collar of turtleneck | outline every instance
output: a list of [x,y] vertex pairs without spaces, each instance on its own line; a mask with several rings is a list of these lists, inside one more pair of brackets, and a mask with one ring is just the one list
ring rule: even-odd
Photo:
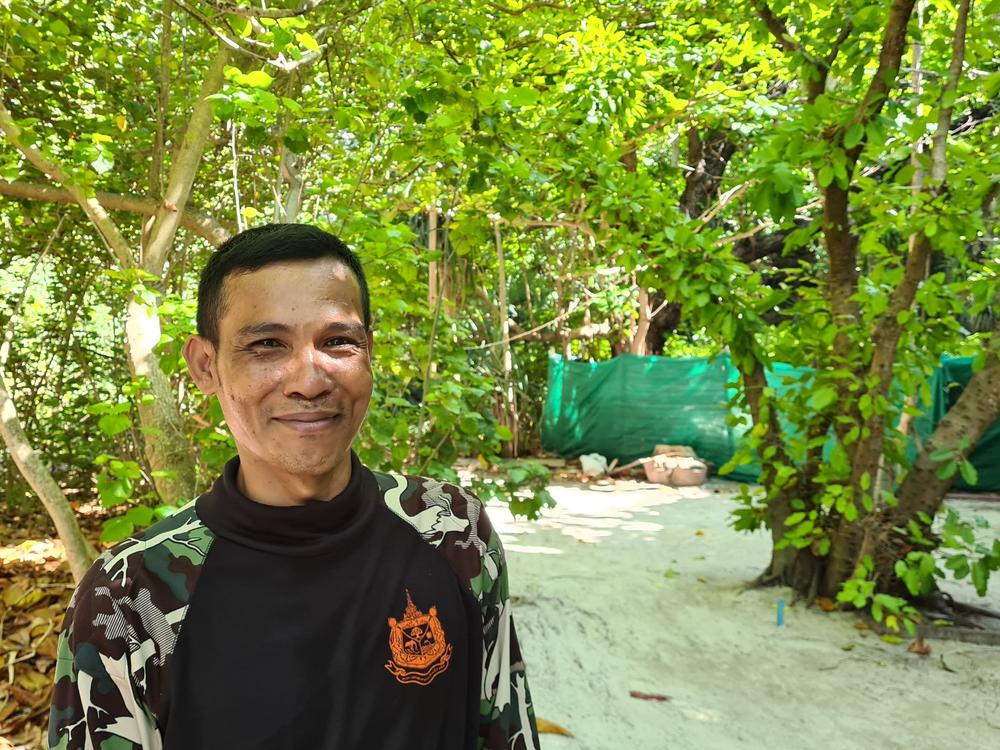
[[324,554],[343,549],[350,544],[364,527],[374,511],[379,492],[375,477],[351,451],[351,478],[343,491],[330,500],[311,500],[296,506],[270,506],[251,500],[239,490],[236,480],[241,459],[237,456],[226,463],[223,473],[215,482],[210,491],[198,498],[196,508],[197,515],[213,533],[232,542],[261,551],[282,555],[305,556]]

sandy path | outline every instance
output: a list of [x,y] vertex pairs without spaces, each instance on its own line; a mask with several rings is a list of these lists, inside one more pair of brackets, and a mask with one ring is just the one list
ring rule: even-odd
[[[544,735],[542,747],[587,750],[634,750],[740,748],[921,748],[974,750],[1000,747],[1000,648],[932,640],[932,654],[924,659],[854,628],[855,617],[792,605],[788,589],[741,590],[766,564],[770,550],[765,535],[739,535],[726,526],[734,484],[714,482],[702,489],[681,491],[641,484],[607,493],[569,485],[552,488],[560,507],[537,523],[515,522],[499,508],[489,510],[508,550],[518,633],[524,645],[536,712],[574,732],[574,738]],[[1000,527],[1000,507],[968,502],[956,504],[964,511],[973,508],[990,517],[994,535]],[[670,695],[670,702],[651,702],[630,697],[629,690]],[[784,629],[775,627],[777,598],[789,601]],[[989,605],[1000,610],[1000,580],[995,579]]]

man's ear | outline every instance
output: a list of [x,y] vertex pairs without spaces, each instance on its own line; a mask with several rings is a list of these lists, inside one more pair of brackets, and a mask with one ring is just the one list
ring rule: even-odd
[[197,335],[190,337],[183,349],[183,356],[186,361],[193,380],[202,392],[206,395],[213,395],[219,388],[219,382],[217,370],[215,364],[215,347],[209,340]]

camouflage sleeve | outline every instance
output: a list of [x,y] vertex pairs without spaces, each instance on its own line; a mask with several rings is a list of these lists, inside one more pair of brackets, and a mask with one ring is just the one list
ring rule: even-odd
[[480,526],[487,541],[481,573],[473,587],[479,596],[482,613],[484,645],[480,713],[480,748],[492,750],[537,750],[539,743],[535,718],[525,671],[511,613],[506,566],[502,546],[498,536],[483,512],[479,518]]
[[141,703],[131,675],[128,629],[120,626],[120,611],[114,591],[121,586],[103,575],[102,557],[85,577],[74,594],[59,637],[56,673],[48,730],[48,747],[52,750],[128,750],[161,748],[161,739],[152,719]]

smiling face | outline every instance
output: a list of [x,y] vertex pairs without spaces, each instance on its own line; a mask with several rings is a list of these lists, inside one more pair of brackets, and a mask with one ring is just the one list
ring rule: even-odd
[[314,488],[328,499],[345,487],[350,476],[350,447],[363,422],[372,395],[371,332],[364,329],[359,285],[350,270],[335,258],[277,263],[252,272],[227,276],[223,287],[225,304],[219,324],[218,347],[201,337],[192,337],[184,352],[194,379],[205,393],[216,394],[240,454],[242,482],[250,498],[278,504],[283,500],[273,493],[283,487]]

